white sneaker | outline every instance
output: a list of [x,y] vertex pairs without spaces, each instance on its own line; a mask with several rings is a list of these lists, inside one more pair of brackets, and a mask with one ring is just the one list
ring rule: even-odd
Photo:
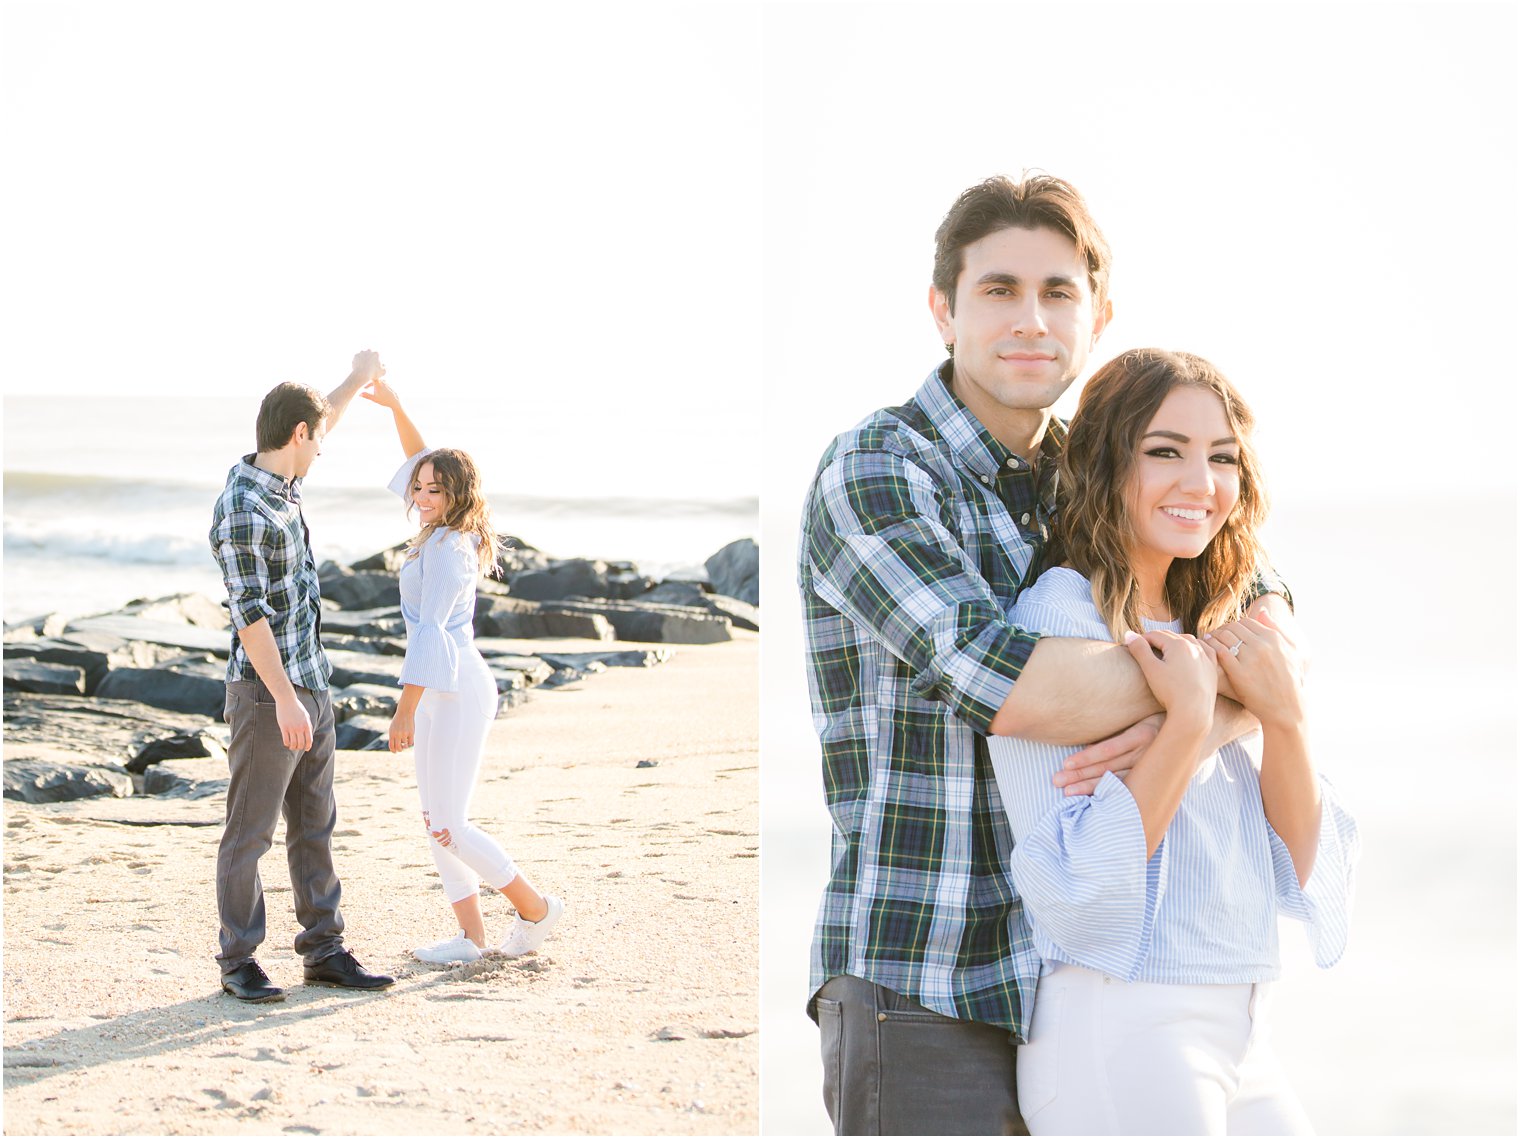
[[483,952],[468,937],[462,929],[456,936],[429,946],[417,948],[412,951],[414,957],[424,962],[434,964],[448,964],[473,962],[482,958]]
[[508,957],[517,957],[536,950],[545,940],[564,912],[564,902],[554,895],[546,895],[545,900],[548,906],[547,914],[537,922],[530,922],[518,915],[510,932],[497,950],[500,955]]

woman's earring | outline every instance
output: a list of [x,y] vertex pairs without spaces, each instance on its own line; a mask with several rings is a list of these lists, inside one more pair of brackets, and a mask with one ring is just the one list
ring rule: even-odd
[[948,355],[952,358],[954,357],[954,343],[952,342],[944,345]]

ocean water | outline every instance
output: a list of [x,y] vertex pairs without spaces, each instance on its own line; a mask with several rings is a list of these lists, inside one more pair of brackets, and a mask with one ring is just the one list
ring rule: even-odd
[[[189,590],[220,599],[224,588],[207,539],[213,505],[230,467],[252,448],[252,407],[240,400],[6,398],[4,409],[4,619],[9,622],[52,611],[75,615],[109,610],[135,598]],[[607,467],[600,493],[589,493],[584,477],[570,484],[553,473],[565,460],[547,438],[534,448],[521,440],[501,449],[473,446],[497,528],[556,557],[582,556],[631,561],[650,576],[693,570],[725,543],[758,534],[757,498],[743,495],[699,497],[687,492],[679,461],[641,478]],[[304,509],[317,559],[348,563],[404,540],[417,529],[385,486],[403,458],[388,419],[352,408],[303,485]]]
[[[1323,501],[1280,501],[1267,536],[1272,557],[1296,593],[1298,618],[1311,646],[1313,749],[1320,767],[1338,786],[1358,819],[1363,846],[1349,949],[1335,969],[1317,970],[1297,923],[1282,922],[1283,978],[1277,988],[1274,1040],[1289,1077],[1320,1134],[1377,1135],[1516,1134],[1517,664],[1515,499],[1512,494],[1383,498],[1339,492]],[[796,519],[776,516],[767,498],[765,533],[770,549],[761,586],[769,599],[763,696],[762,887],[762,1133],[828,1134],[817,1029],[804,1013],[811,928],[829,865],[829,821],[823,806],[817,739],[810,722],[792,568],[778,554]]]

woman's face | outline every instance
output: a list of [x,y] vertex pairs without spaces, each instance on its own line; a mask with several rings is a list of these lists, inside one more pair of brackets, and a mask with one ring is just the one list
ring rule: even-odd
[[447,516],[448,504],[448,495],[436,478],[432,462],[424,462],[419,470],[411,488],[413,502],[418,509],[421,523],[425,526],[441,521]]
[[1164,570],[1172,559],[1198,557],[1223,526],[1240,497],[1239,446],[1220,398],[1210,390],[1194,387],[1178,387],[1167,394],[1138,443],[1136,463],[1131,480],[1129,506],[1136,539],[1136,562],[1148,561]]

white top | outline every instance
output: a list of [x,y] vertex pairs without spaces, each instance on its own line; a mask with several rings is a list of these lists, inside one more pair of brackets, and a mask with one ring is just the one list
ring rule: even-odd
[[[440,527],[429,537],[418,554],[405,562],[399,576],[402,615],[407,626],[408,642],[399,682],[447,692],[458,692],[460,653],[474,651],[473,622],[480,565],[478,555],[479,537]],[[427,448],[408,458],[388,487],[410,505],[411,474],[418,461],[435,449]]]
[[[1261,736],[1257,733],[1226,745],[1202,763],[1154,855],[1147,860],[1140,809],[1122,780],[1106,773],[1092,796],[1066,796],[1050,779],[1076,749],[1007,737],[988,737],[989,753],[1015,841],[1010,867],[1036,947],[1044,959],[1080,965],[1126,980],[1191,984],[1256,982],[1279,975],[1277,914],[1307,922],[1317,965],[1332,966],[1345,950],[1359,836],[1330,782],[1321,777],[1322,816],[1318,848],[1311,878],[1301,890],[1288,849],[1265,818],[1260,790]],[[1049,569],[1017,599],[1010,616],[1016,624],[1050,635],[1111,640],[1085,577],[1070,568]],[[1147,625],[1178,630],[1176,623]]]

